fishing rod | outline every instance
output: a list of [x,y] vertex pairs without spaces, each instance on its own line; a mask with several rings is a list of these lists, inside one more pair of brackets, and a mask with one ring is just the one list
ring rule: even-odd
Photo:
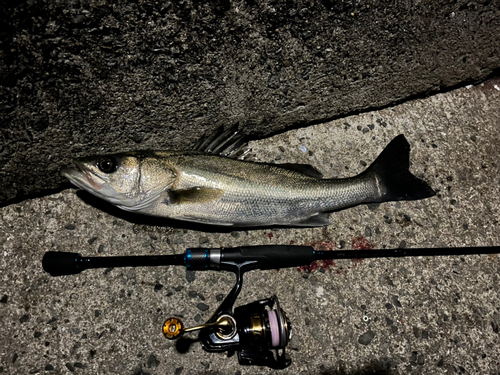
[[485,254],[500,253],[500,247],[423,248],[403,249],[350,250],[318,251],[309,246],[266,245],[229,248],[189,248],[183,254],[138,256],[94,257],[84,257],[77,253],[61,252],[47,252],[44,256],[42,262],[44,270],[54,276],[59,276],[76,274],[88,269],[119,267],[137,267],[182,265],[191,270],[223,270],[235,273],[237,282],[207,323],[186,329],[180,319],[173,317],[166,320],[163,326],[163,334],[168,339],[174,340],[189,332],[199,331],[199,339],[207,352],[237,352],[240,364],[266,366],[276,369],[282,369],[291,365],[291,358],[285,351],[292,334],[292,325],[285,312],[281,308],[276,295],[232,309],[242,287],[243,274],[248,271],[258,269],[265,270],[304,266],[320,260],[361,259],[394,257],[442,256]]

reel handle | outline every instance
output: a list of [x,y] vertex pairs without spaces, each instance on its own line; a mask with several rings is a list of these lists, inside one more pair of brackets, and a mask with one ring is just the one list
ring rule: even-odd
[[223,339],[231,339],[236,333],[236,323],[233,317],[229,315],[222,315],[214,322],[209,322],[193,327],[185,328],[183,322],[179,318],[173,317],[167,319],[164,324],[162,330],[165,337],[170,340],[175,340],[181,337],[184,333],[196,331],[212,327],[217,328],[216,335]]

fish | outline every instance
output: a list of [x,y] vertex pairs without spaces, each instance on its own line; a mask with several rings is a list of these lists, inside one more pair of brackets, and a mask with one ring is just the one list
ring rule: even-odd
[[358,175],[347,178],[324,178],[313,166],[302,164],[274,164],[249,161],[233,155],[242,148],[243,136],[225,131],[213,140],[206,140],[191,151],[136,151],[87,157],[74,160],[74,167],[64,167],[60,173],[77,187],[83,189],[123,210],[153,216],[211,225],[241,227],[263,227],[274,226],[297,227],[313,227],[331,225],[330,215],[336,211],[361,204],[424,199],[435,195],[434,190],[423,180],[415,176],[409,171],[410,157],[410,146],[403,134],[393,139],[371,165]]

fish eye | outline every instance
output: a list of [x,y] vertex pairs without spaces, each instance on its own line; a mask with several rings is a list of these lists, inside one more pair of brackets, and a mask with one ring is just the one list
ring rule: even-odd
[[99,159],[97,165],[99,169],[99,170],[105,173],[111,173],[115,171],[117,167],[117,163],[115,159],[113,157],[109,156],[104,156]]

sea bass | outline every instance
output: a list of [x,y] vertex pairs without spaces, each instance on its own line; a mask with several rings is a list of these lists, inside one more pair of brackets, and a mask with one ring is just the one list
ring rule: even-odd
[[249,227],[254,226],[321,226],[330,224],[329,216],[333,211],[365,203],[422,199],[436,195],[431,186],[409,172],[409,144],[403,135],[398,135],[365,171],[356,176],[343,179],[323,179],[320,173],[310,166],[298,164],[269,164],[239,160],[214,154],[208,151],[141,151],[83,158],[75,160],[76,168],[64,168],[61,173],[75,185],[125,210],[155,216],[213,225]]

